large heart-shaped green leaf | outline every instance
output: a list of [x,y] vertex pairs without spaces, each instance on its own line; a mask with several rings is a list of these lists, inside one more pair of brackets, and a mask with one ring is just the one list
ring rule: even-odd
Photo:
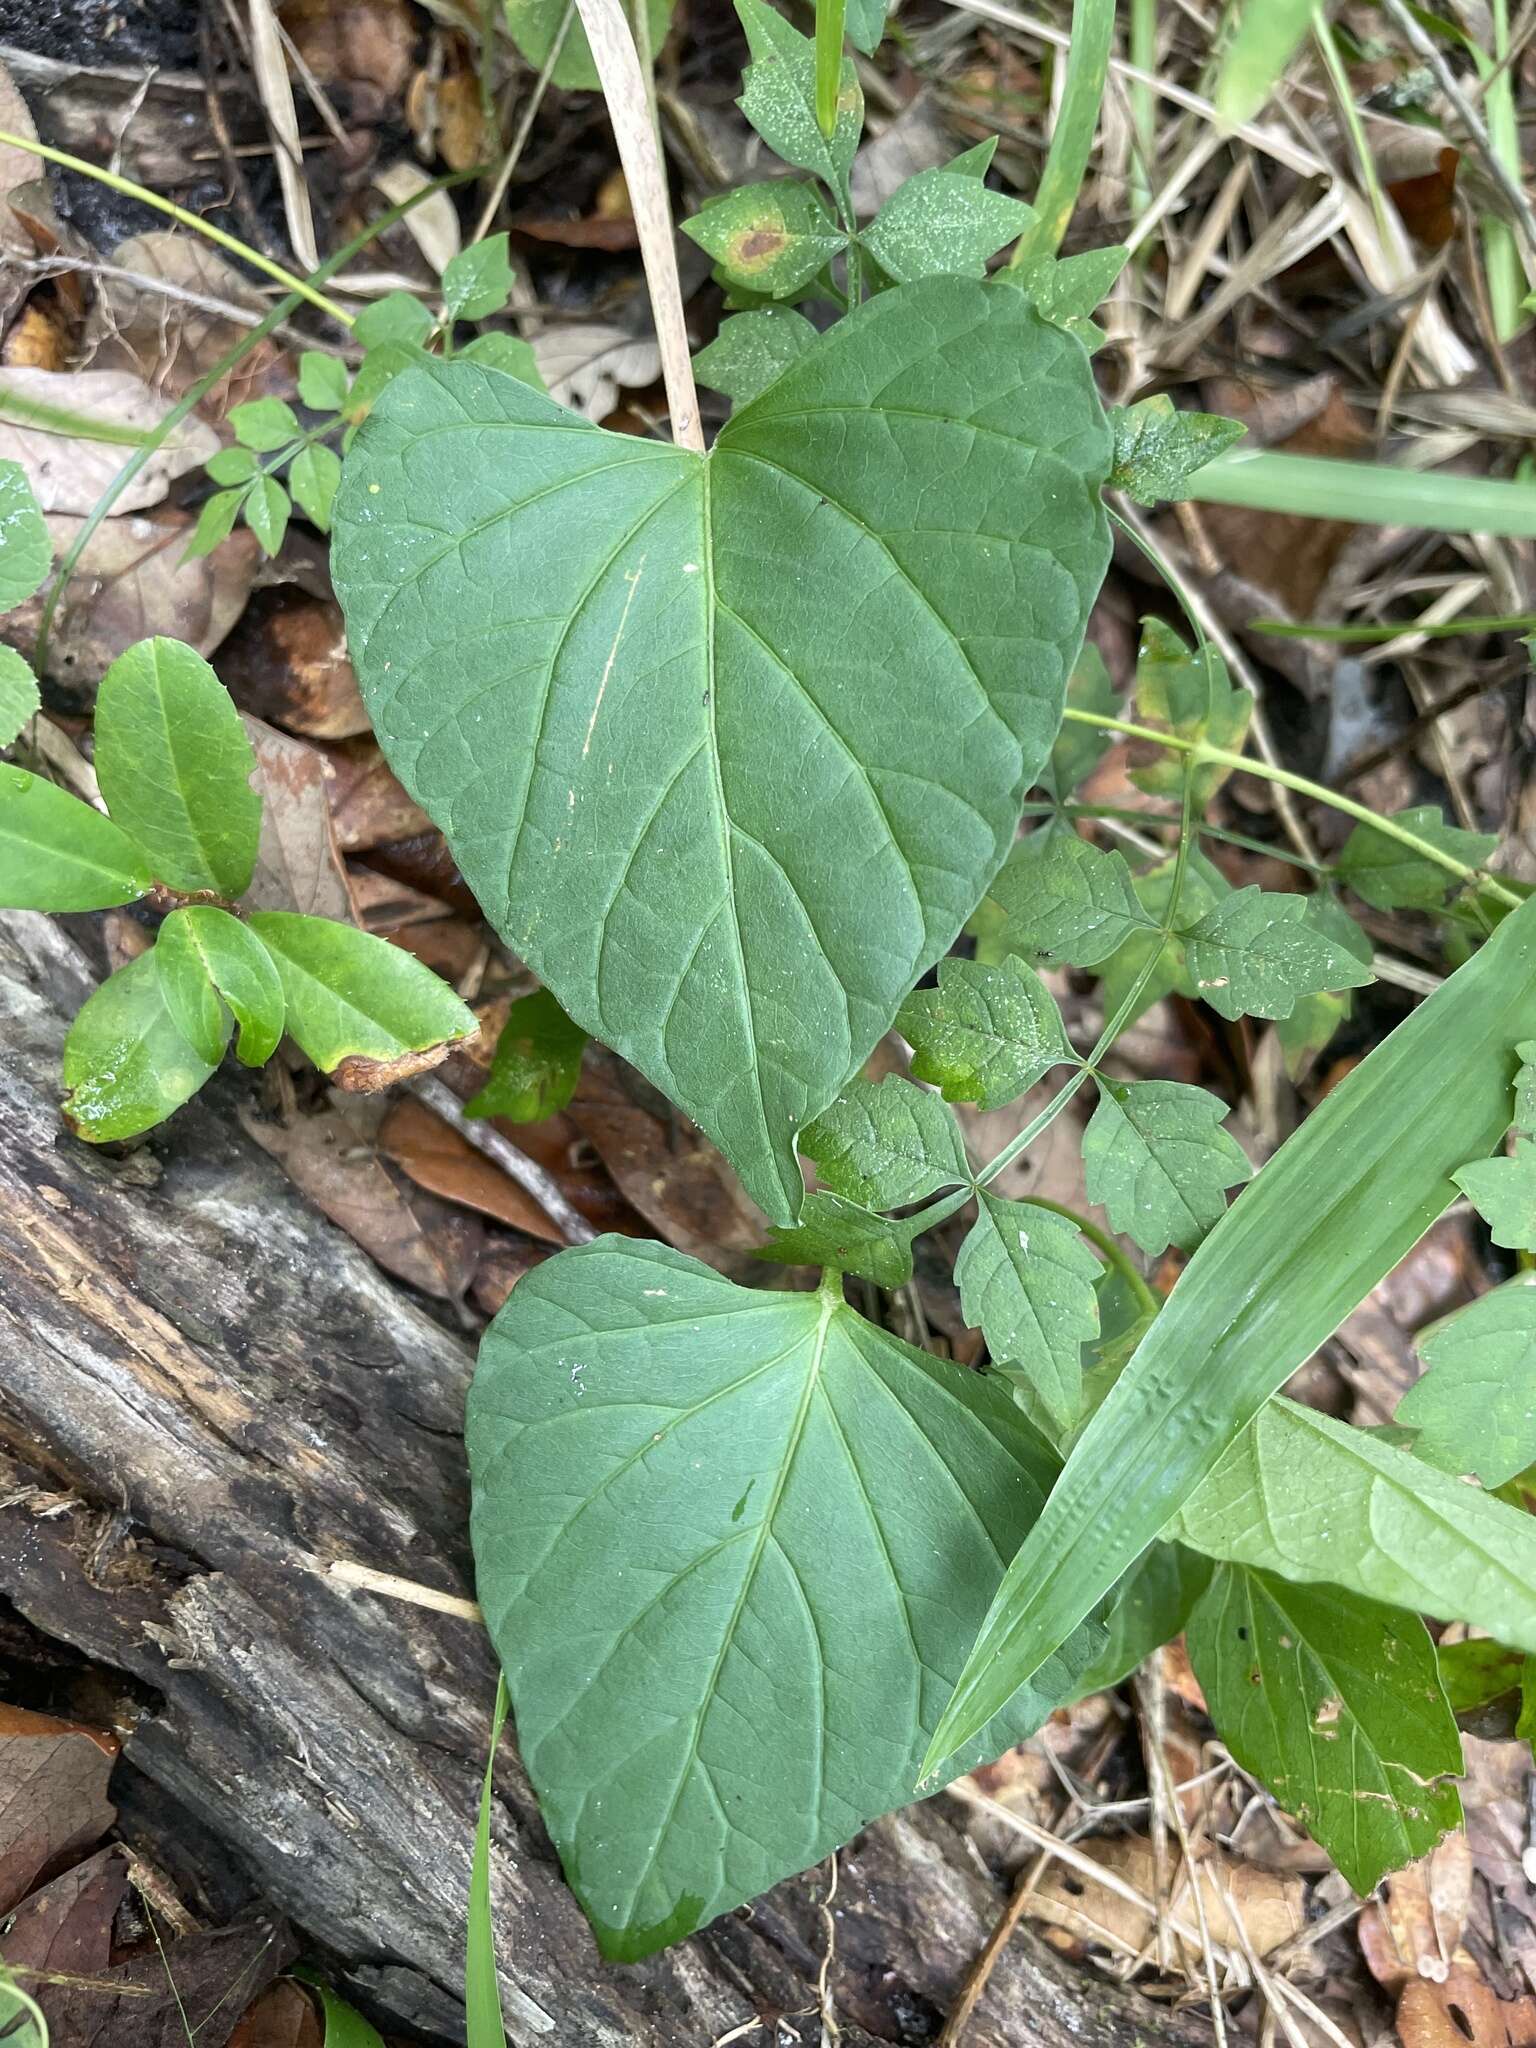
[[1099,494],[1111,441],[1081,344],[1041,320],[1014,285],[939,278],[882,294],[845,320],[728,424],[709,456],[596,429],[514,379],[460,359],[400,375],[359,433],[337,499],[333,563],[363,694],[392,768],[440,826],[487,914],[580,1026],[622,1052],[720,1143],[771,1217],[791,1219],[802,1192],[792,1139],[862,1062],[919,974],[948,949],[1012,840],[1024,791],[1045,760],[1109,545]]
[[[485,1337],[467,1418],[478,1592],[511,1688],[521,1750],[567,1874],[610,1957],[633,1960],[826,1855],[869,1819],[910,1799],[924,1745],[1009,1556],[1035,1518],[1056,1466],[999,1382],[927,1357],[861,1319],[836,1295],[747,1290],[664,1246],[609,1237],[551,1260],[523,1278]],[[1044,1720],[1102,1634],[1083,1632],[953,1763],[956,1770],[998,1753]]]

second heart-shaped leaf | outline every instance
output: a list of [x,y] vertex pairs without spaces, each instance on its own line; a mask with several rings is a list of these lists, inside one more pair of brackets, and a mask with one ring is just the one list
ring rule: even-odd
[[948,949],[1012,841],[1024,792],[1045,761],[1109,546],[1099,493],[1112,446],[1085,352],[1011,285],[940,278],[884,293],[851,315],[724,428],[709,455],[599,430],[512,378],[461,360],[418,369],[392,382],[358,436],[337,498],[333,563],[364,698],[393,770],[438,824],[488,916],[581,1028],[616,1048],[719,1142],[771,1218],[792,1220],[802,1193],[792,1140],[862,1063],[917,977]]

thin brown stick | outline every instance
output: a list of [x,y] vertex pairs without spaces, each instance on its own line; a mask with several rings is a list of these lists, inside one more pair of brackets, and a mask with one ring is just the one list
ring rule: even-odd
[[530,1194],[562,1230],[569,1245],[590,1243],[598,1233],[567,1199],[551,1175],[533,1159],[482,1120],[467,1118],[457,1097],[440,1078],[429,1074],[417,1076],[407,1084],[415,1095],[481,1153],[495,1163]]

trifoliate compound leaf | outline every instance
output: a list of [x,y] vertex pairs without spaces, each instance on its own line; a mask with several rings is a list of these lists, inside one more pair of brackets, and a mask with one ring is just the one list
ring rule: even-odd
[[[1354,827],[1337,860],[1336,876],[1376,909],[1434,909],[1441,906],[1457,880],[1452,872],[1372,826],[1361,822]],[[1497,848],[1497,835],[1470,832],[1447,824],[1437,806],[1421,806],[1393,814],[1393,821],[1468,867],[1481,866]]]
[[[564,26],[564,37],[550,80],[560,91],[599,91],[600,81],[578,10],[567,0],[503,0],[509,35],[534,73],[542,71]],[[676,0],[647,0],[646,13],[651,52],[659,53],[669,31]]]
[[287,1030],[306,1056],[325,1073],[335,1071],[344,1061],[393,1062],[471,1034],[478,1028],[473,1014],[448,985],[411,954],[381,938],[340,923],[296,913],[265,911],[252,914],[248,924],[272,958],[282,984]]
[[1414,1454],[1453,1474],[1473,1474],[1488,1488],[1498,1487],[1536,1463],[1536,1274],[1523,1273],[1437,1323],[1416,1341],[1426,1374],[1407,1391],[1397,1409],[1396,1421],[1417,1430]]
[[1206,1090],[1188,1084],[1156,1081],[1127,1083],[1106,1080],[1101,1083],[1099,1104],[1084,1134],[1082,1151],[1089,1198],[1104,1207],[1114,1229],[1128,1236],[1148,1255],[1158,1256],[1171,1244],[1190,1251],[1226,1211],[1225,1190],[1250,1178],[1253,1169],[1234,1138],[1222,1128],[1226,1107]]
[[475,242],[450,259],[442,272],[443,313],[448,321],[475,321],[490,317],[506,307],[516,279],[508,256],[509,238],[505,231]]
[[846,56],[842,59],[836,121],[832,137],[823,135],[816,113],[816,64],[813,40],[799,33],[765,0],[735,0],[736,10],[747,36],[751,59],[744,75],[744,91],[737,103],[749,122],[774,153],[791,165],[812,172],[835,193],[846,196],[848,176],[863,127],[863,98],[853,63]]
[[861,1076],[854,1079],[801,1136],[801,1149],[816,1166],[826,1188],[865,1209],[878,1210],[900,1206],[970,1178],[961,1137],[953,1114],[938,1097],[897,1075],[876,1083]]
[[[1144,619],[1135,683],[1137,705],[1142,723],[1167,729],[1184,740],[1203,741],[1229,752],[1241,752],[1254,705],[1249,692],[1231,686],[1224,661],[1210,643],[1192,652],[1173,629],[1155,616]],[[1131,779],[1140,789],[1155,795],[1178,796],[1183,789],[1185,762],[1175,753],[1162,751],[1157,759],[1132,771]],[[1194,769],[1192,780],[1194,803],[1201,808],[1232,771],[1222,764],[1206,762]]]
[[180,1032],[166,1005],[153,949],[120,968],[89,998],[72,1023],[63,1048],[64,1117],[78,1136],[91,1142],[105,1142],[133,1137],[163,1121],[203,1085],[218,1062],[203,1058]]
[[836,1195],[816,1190],[805,1197],[797,1225],[773,1228],[769,1244],[754,1255],[777,1264],[812,1265],[860,1275],[887,1289],[899,1288],[912,1278],[914,1224],[877,1215]]
[[[1016,1410],[1005,1385],[928,1357],[858,1318],[837,1296],[744,1289],[663,1246],[607,1238],[548,1261],[521,1280],[485,1338],[467,1414],[477,1591],[511,1688],[520,1750],[568,1877],[610,1958],[627,1961],[667,1944],[826,1854],[871,1818],[910,1799],[926,1738],[1007,1559],[1037,1514],[1053,1463]],[[953,1769],[1001,1752],[1069,1693],[1093,1631],[978,1736]]]
[[817,330],[803,315],[786,306],[767,306],[726,319],[714,340],[692,360],[697,379],[707,387],[724,393],[742,406],[761,394],[817,341]]
[[1173,889],[1176,878],[1179,883],[1177,918],[1197,923],[1231,892],[1226,878],[1198,848],[1190,848],[1180,874],[1178,861],[1171,856],[1135,878],[1134,891],[1147,920],[1147,927],[1132,934],[1100,968],[1106,1015],[1118,1015],[1138,983],[1141,990],[1127,1019],[1132,1022],[1170,992],[1195,1000],[1197,992],[1181,934],[1168,928],[1174,918]]
[[23,465],[11,459],[0,459],[0,612],[12,610],[33,594],[47,577],[52,564],[52,546],[45,522]]
[[0,746],[9,746],[40,709],[41,700],[36,679],[28,663],[10,647],[0,646]]
[[37,775],[0,763],[0,906],[60,912],[94,910],[128,903],[152,889],[155,877],[142,851],[125,832],[86,803]]
[[1069,1430],[1079,1417],[1082,1393],[1082,1346],[1098,1337],[1099,1317],[1095,1284],[1101,1264],[1070,1221],[1042,1207],[982,1193],[979,1197],[977,1218],[959,1253],[954,1271],[966,1323],[983,1331],[994,1362],[1008,1377],[1022,1377],[1037,1396],[1056,1432]]
[[1058,963],[1086,967],[1097,965],[1136,934],[1157,934],[1157,924],[1139,900],[1125,857],[1116,851],[1103,852],[1071,833],[1032,833],[1017,845],[991,885],[989,895],[1003,911],[1005,943],[1023,952]]
[[1364,1430],[1278,1397],[1268,1402],[1189,1499],[1166,1533],[1219,1560],[1243,1564],[1298,1582],[1325,1580],[1389,1606],[1475,1625],[1512,1647],[1536,1651],[1536,1519]]
[[165,920],[156,939],[155,953],[167,1007],[181,1031],[204,1058],[214,1059],[229,1035],[219,999],[228,1006],[238,1027],[236,1057],[247,1066],[261,1066],[275,1053],[283,1032],[285,1008],[282,980],[266,946],[246,924],[217,907],[193,905],[177,909]]
[[[337,502],[333,562],[363,693],[391,767],[440,826],[487,915],[578,1024],[619,1051],[723,1147],[768,1215],[789,1221],[802,1194],[792,1137],[860,1066],[921,973],[946,952],[1014,836],[1023,793],[1045,760],[1108,546],[1098,491],[1109,444],[1086,357],[1010,287],[948,279],[883,292],[847,318],[722,430],[709,456],[594,428],[522,385],[455,359],[391,383],[353,445]],[[785,802],[785,760],[794,760],[795,802]]]
[[1196,993],[1229,1021],[1245,1016],[1273,1019],[1289,1016],[1301,996],[1364,986],[1374,977],[1348,947],[1336,944],[1307,916],[1308,900],[1300,895],[1266,892],[1251,884],[1230,894],[1182,930],[1188,968]]
[[682,230],[715,259],[721,280],[776,300],[794,297],[846,246],[847,240],[813,185],[799,180],[781,179],[738,187],[705,205],[700,213],[682,223]]
[[1034,218],[1033,209],[1023,202],[988,188],[965,157],[950,165],[921,170],[898,187],[862,234],[862,243],[890,278],[902,283],[943,274],[982,278],[988,258],[1018,237]]
[[1326,1851],[1357,1894],[1368,1895],[1386,1873],[1424,1855],[1461,1819],[1460,1799],[1449,1779],[1463,1770],[1460,1736],[1438,1679],[1434,1645],[1421,1618],[1324,1585],[1299,1586],[1267,1574],[1224,1564],[1189,1618],[1187,1636],[1190,1659],[1218,1733],[1240,1767],[1262,1781],[1283,1810],[1301,1824]]
[[[1092,772],[1116,737],[1108,730],[1068,720],[1063,722],[1041,782],[1061,802],[1066,802]],[[1068,681],[1067,707],[1108,716],[1119,715],[1121,707],[1101,654],[1091,640],[1085,644]]]
[[983,1110],[997,1109],[1021,1095],[1055,1065],[1076,1060],[1054,999],[1032,967],[1011,955],[994,967],[950,957],[939,964],[937,989],[915,991],[898,1011],[897,1028],[913,1046],[913,1076],[939,1086],[947,1101],[970,1101]]
[[1217,415],[1177,410],[1167,394],[1157,394],[1128,407],[1113,407],[1110,417],[1116,443],[1109,483],[1145,507],[1182,500],[1188,495],[1186,487],[1195,473],[1245,434],[1242,423]]
[[95,766],[109,813],[142,847],[159,879],[175,890],[238,897],[251,883],[260,831],[261,799],[250,785],[257,763],[239,713],[208,663],[186,644],[162,637],[136,643],[114,661],[100,684],[95,715]]
[[502,1117],[519,1122],[537,1121],[564,1110],[577,1089],[587,1034],[574,1024],[547,990],[539,990],[512,1003],[494,1050],[491,1068],[481,1089],[466,1105],[466,1114],[476,1117]]

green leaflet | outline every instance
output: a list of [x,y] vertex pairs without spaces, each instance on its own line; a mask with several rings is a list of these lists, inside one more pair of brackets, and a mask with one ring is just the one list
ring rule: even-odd
[[1189,1084],[1155,1081],[1125,1083],[1102,1078],[1099,1083],[1099,1103],[1084,1134],[1082,1150],[1088,1197],[1103,1206],[1114,1229],[1130,1236],[1143,1251],[1155,1257],[1172,1245],[1191,1251],[1226,1212],[1226,1189],[1249,1179],[1252,1169],[1238,1142],[1222,1128],[1226,1106],[1207,1091]]
[[[542,71],[568,13],[569,25],[552,73],[552,84],[564,91],[599,91],[600,83],[580,15],[566,0],[503,0],[508,31],[522,56],[535,72]],[[647,0],[646,13],[651,51],[659,52],[669,30],[675,0]]]
[[1333,940],[1308,914],[1308,897],[1271,893],[1251,885],[1229,894],[1183,931],[1188,968],[1198,994],[1229,1021],[1245,1015],[1273,1019],[1289,1017],[1301,997],[1323,991],[1337,991],[1367,985],[1374,977],[1350,948]]
[[912,1243],[917,1230],[912,1223],[877,1215],[838,1195],[815,1190],[805,1196],[797,1225],[772,1227],[769,1244],[753,1255],[778,1264],[811,1265],[857,1274],[887,1289],[897,1289],[913,1277]]
[[1439,1322],[1416,1341],[1426,1373],[1401,1399],[1395,1420],[1417,1431],[1414,1454],[1453,1474],[1474,1474],[1489,1488],[1497,1488],[1536,1463],[1536,1274],[1524,1273]]
[[769,147],[787,163],[812,172],[846,203],[847,181],[863,126],[863,98],[854,66],[849,58],[842,59],[836,123],[831,137],[823,135],[816,113],[816,67],[813,41],[797,32],[766,0],[735,0],[736,11],[746,32],[752,60],[744,75],[744,90],[737,104]]
[[285,1005],[282,982],[269,952],[253,931],[227,912],[212,906],[188,906],[175,910],[163,923],[156,940],[155,955],[166,1005],[178,1027],[200,1055],[216,1065],[229,1032],[220,999],[227,1005],[239,1028],[236,1053],[243,1065],[260,1066],[275,1053],[283,1032]]
[[0,746],[9,746],[40,709],[41,700],[35,676],[26,661],[10,647],[0,646]]
[[811,322],[790,307],[774,305],[742,313],[723,322],[715,340],[692,359],[698,381],[744,405],[759,395],[817,342],[818,334]]
[[716,260],[724,281],[779,300],[796,296],[848,243],[814,185],[799,180],[781,179],[739,187],[707,203],[699,214],[681,224],[683,231]]
[[[1134,1357],[1078,1440],[1044,1514],[1010,1570],[927,1760],[935,1764],[983,1724],[1094,1606],[1178,1510],[1261,1406],[1420,1237],[1454,1196],[1450,1176],[1472,1150],[1493,1145],[1507,1126],[1515,1044],[1529,1032],[1530,991],[1536,971],[1536,906],[1528,902],[1501,923],[1487,944],[1333,1089],[1200,1246]],[[1398,1593],[1361,1587],[1391,1605],[1431,1606]],[[1509,1519],[1511,1512],[1463,1487],[1467,1501]],[[1326,1570],[1338,1576],[1342,1546],[1335,1544]],[[1434,1469],[1405,1461],[1428,1479]]]
[[324,2024],[323,2048],[384,2048],[383,2039],[367,2020],[318,1978],[305,1972],[305,1978],[319,1997]]
[[306,1056],[324,1072],[333,1072],[348,1058],[387,1063],[471,1034],[478,1028],[473,1014],[446,983],[409,953],[381,938],[329,920],[286,912],[265,911],[252,914],[248,925],[269,954],[282,984],[287,1030]]
[[883,34],[888,7],[888,0],[848,0],[845,19],[846,34],[858,50],[870,55],[877,47]]
[[1368,1895],[1387,1872],[1419,1858],[1462,1819],[1459,1795],[1446,1780],[1464,1769],[1459,1734],[1439,1681],[1434,1645],[1419,1617],[1366,1601],[1330,1586],[1302,1586],[1240,1566],[1222,1565],[1189,1617],[1189,1657],[1221,1737],[1240,1766],[1255,1775],[1328,1852],[1356,1893]]
[[[920,1752],[1007,1556],[1037,1513],[1052,1463],[1000,1384],[931,1359],[861,1320],[835,1295],[746,1290],[667,1248],[609,1237],[550,1260],[522,1279],[485,1337],[467,1412],[477,1589],[511,1688],[520,1749],[566,1872],[610,1958],[628,1961],[666,1944],[824,1855],[872,1817],[908,1800]],[[984,1732],[955,1768],[998,1753],[1066,1697],[1094,1632]]]
[[1098,965],[1134,936],[1158,934],[1158,920],[1143,907],[1124,856],[1117,851],[1101,851],[1071,832],[1033,832],[1016,846],[988,892],[1004,913],[1006,942],[1024,952],[1063,964],[1086,967]]
[[535,1121],[555,1114],[567,1107],[579,1083],[586,1034],[573,1024],[547,990],[539,990],[511,1004],[484,1085],[466,1105],[466,1114],[477,1117],[503,1117],[517,1122]]
[[203,1058],[180,1032],[166,1005],[154,952],[150,950],[117,971],[87,1000],[70,1027],[63,1050],[64,1114],[75,1134],[93,1143],[130,1138],[161,1122],[202,1087],[218,1062]]
[[889,277],[900,283],[942,274],[982,278],[988,258],[1018,236],[1035,216],[1027,204],[986,187],[984,173],[996,148],[994,137],[946,165],[917,172],[896,189],[861,236],[863,245]]
[[955,1117],[936,1096],[896,1075],[875,1083],[861,1076],[853,1081],[802,1135],[801,1148],[817,1167],[820,1180],[834,1193],[868,1210],[895,1208],[971,1178]]
[[[1254,702],[1248,692],[1231,686],[1224,661],[1212,645],[1192,652],[1169,626],[1155,616],[1144,619],[1136,676],[1136,699],[1144,723],[1164,727],[1186,740],[1201,740],[1231,752],[1242,751]],[[1161,751],[1156,759],[1132,771],[1131,780],[1151,795],[1177,796],[1182,791],[1185,768],[1179,755]],[[1194,803],[1202,808],[1232,771],[1222,763],[1204,762],[1194,770],[1192,781]]]
[[[235,406],[228,415],[228,422],[234,431],[240,447],[261,453],[274,452],[300,436],[302,431],[296,416],[286,402],[276,397],[266,396]],[[215,480],[223,482],[238,481],[238,475],[224,475],[214,470]]]
[[[849,316],[723,429],[709,457],[593,428],[521,384],[460,361],[424,365],[387,386],[349,454],[336,507],[334,565],[362,689],[391,767],[439,824],[486,913],[579,1025],[619,1050],[720,1144],[771,1219],[789,1221],[802,1191],[792,1137],[860,1066],[918,975],[946,952],[1014,836],[1023,793],[1047,756],[1108,544],[1099,492],[1109,437],[1081,346],[1039,319],[1014,287],[945,279],[886,291]],[[782,761],[793,758],[796,801],[786,804]]]
[[39,588],[52,566],[52,548],[46,524],[22,464],[8,458],[0,460],[0,613],[18,607]]
[[1106,245],[1063,259],[1045,253],[1027,259],[1007,272],[1011,280],[1027,292],[1044,318],[1079,335],[1089,347],[1097,346],[1102,337],[1089,318],[1109,292],[1128,259],[1125,247]]
[[[1337,993],[1319,993],[1300,997],[1289,1017],[1279,1020],[1276,1029],[1290,1075],[1295,1079],[1307,1061],[1330,1043],[1341,1023],[1353,1013],[1353,995],[1347,990]],[[1308,899],[1308,917],[1335,945],[1351,953],[1367,969],[1373,957],[1370,939],[1332,894],[1321,891]]]
[[1165,1533],[1208,1555],[1301,1582],[1325,1580],[1380,1604],[1474,1624],[1510,1646],[1536,1651],[1536,1519],[1374,1436],[1284,1399],[1271,1400],[1229,1448]]
[[449,260],[442,272],[442,297],[444,317],[450,321],[478,321],[494,315],[507,305],[516,278],[509,259],[509,236],[505,231],[474,242]]
[[1000,1107],[1020,1096],[1056,1064],[1077,1062],[1054,999],[1034,970],[1014,955],[993,966],[949,957],[939,963],[937,989],[915,991],[902,1005],[895,1024],[914,1049],[913,1076],[940,1086],[946,1101],[974,1101],[982,1111]]
[[257,764],[238,712],[207,662],[184,643],[155,637],[135,644],[113,662],[100,684],[95,715],[95,766],[109,813],[142,847],[159,879],[175,890],[239,897],[251,882],[260,830],[261,800],[250,784]]
[[[1385,910],[1404,908],[1435,909],[1443,905],[1455,878],[1441,867],[1366,823],[1356,824],[1337,859],[1336,875],[1374,908]],[[1437,806],[1420,806],[1394,814],[1394,821],[1471,867],[1486,861],[1497,847],[1497,835],[1473,833],[1446,824]]]
[[1167,394],[1157,394],[1131,406],[1111,410],[1115,449],[1109,485],[1120,490],[1145,507],[1184,499],[1189,478],[1246,433],[1241,423],[1221,416],[1177,410]]
[[[1186,944],[1182,932],[1164,930],[1171,923],[1173,885],[1180,864],[1172,856],[1137,876],[1132,887],[1146,919],[1145,929],[1133,932],[1101,966],[1103,1000],[1108,1014],[1118,1014],[1121,1005],[1139,985],[1132,1021],[1172,991],[1196,1001],[1199,995],[1186,955]],[[1191,848],[1183,869],[1177,914],[1180,924],[1198,923],[1232,892],[1225,876],[1198,848]],[[1150,963],[1152,972],[1143,983],[1141,976]]]
[[288,479],[294,501],[317,528],[323,533],[329,533],[332,508],[341,473],[341,459],[330,449],[318,443],[302,450],[290,465]]
[[1488,1224],[1493,1242],[1506,1249],[1536,1250],[1536,1141],[1525,1137],[1516,1140],[1511,1156],[1476,1162],[1460,1169],[1453,1178]]
[[1099,1335],[1099,1310],[1095,1287],[1101,1265],[1071,1222],[1047,1209],[982,1192],[978,1198],[978,1215],[960,1250],[954,1271],[965,1320],[983,1331],[995,1363],[1008,1375],[1026,1380],[1054,1431],[1066,1431],[1076,1422],[1083,1399],[1082,1346]]
[[0,763],[0,902],[6,907],[60,912],[93,910],[124,904],[146,894],[155,879],[143,852],[121,828],[76,797],[28,771]]

